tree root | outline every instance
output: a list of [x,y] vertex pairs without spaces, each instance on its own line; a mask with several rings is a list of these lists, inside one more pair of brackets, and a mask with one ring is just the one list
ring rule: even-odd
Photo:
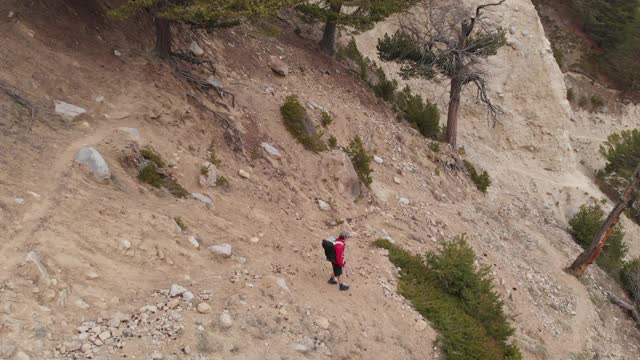
[[18,104],[25,108],[29,114],[32,120],[35,113],[35,107],[32,102],[27,99],[19,94],[14,90],[8,86],[0,82],[0,90],[12,99]]
[[195,95],[191,94],[187,94],[187,96],[197,107],[210,113],[216,118],[222,121],[222,125],[225,131],[224,137],[225,141],[234,151],[243,153],[243,149],[244,149],[242,137],[240,132],[229,117],[221,113],[210,108],[200,101]]
[[[235,95],[232,93],[224,89],[221,84],[217,84],[213,81],[201,79],[193,75],[193,73],[187,69],[181,68],[174,62],[176,74],[183,78],[184,78],[198,87],[205,92],[211,89],[216,91],[220,98],[224,98],[225,94],[231,97],[232,107],[235,107]],[[173,58],[203,67],[204,69],[208,71],[213,75],[217,74],[217,70],[211,61],[209,60],[196,57],[191,51],[178,51],[171,54]]]

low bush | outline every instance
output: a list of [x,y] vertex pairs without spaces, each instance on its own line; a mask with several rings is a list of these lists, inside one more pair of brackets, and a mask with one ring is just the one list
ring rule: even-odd
[[180,229],[181,231],[185,231],[187,229],[187,225],[186,225],[181,217],[175,217],[174,220]]
[[575,94],[573,88],[567,88],[567,100],[570,102],[574,102],[575,100]]
[[230,185],[229,180],[225,177],[221,175],[216,178],[216,186],[224,187],[228,187]]
[[372,184],[372,179],[371,174],[373,171],[370,165],[372,158],[368,153],[365,148],[361,138],[357,134],[351,142],[349,148],[345,149],[350,158],[355,170],[358,175],[359,179],[368,187]]
[[322,111],[321,118],[321,125],[326,128],[327,127],[333,122],[333,119],[329,113],[325,111]]
[[640,309],[640,257],[638,257],[626,263],[622,269],[621,273],[621,277],[622,285],[629,295]]
[[433,152],[438,153],[441,151],[441,146],[440,142],[436,141],[435,141],[431,143],[429,147]]
[[[602,209],[598,204],[588,206],[582,205],[579,211],[569,220],[570,232],[574,239],[581,247],[585,249],[589,247],[593,241],[595,236],[605,219],[605,215]],[[616,280],[620,280],[620,273],[624,264],[623,260],[627,253],[627,246],[624,240],[624,232],[621,224],[617,225],[609,236],[608,240],[599,256],[596,260],[596,263]]]
[[604,107],[605,103],[604,99],[600,96],[596,94],[597,95],[592,95],[590,98],[590,102],[593,110],[598,110]]
[[408,86],[396,94],[395,99],[395,108],[402,114],[403,118],[411,124],[424,136],[431,139],[438,140],[440,133],[440,114],[437,105],[427,101],[425,102],[421,96],[416,94],[412,94]]
[[337,142],[337,138],[333,135],[328,138],[328,146],[332,149],[333,149],[337,148],[338,144]]
[[137,177],[141,181],[157,188],[164,188],[176,197],[185,198],[189,196],[189,193],[171,176],[164,170],[166,164],[157,153],[156,153],[150,148],[144,148],[140,150],[140,155],[147,161],[140,170]]
[[322,141],[316,132],[314,127],[307,115],[306,111],[296,95],[291,95],[286,98],[284,103],[281,107],[281,113],[286,128],[306,149],[317,152],[326,150],[326,146]]
[[489,175],[486,170],[482,170],[482,172],[478,173],[474,165],[468,161],[464,159],[464,164],[470,176],[472,181],[476,186],[478,190],[479,190],[484,194],[486,194],[489,186],[491,185],[491,180]]
[[469,359],[484,360],[522,360],[521,352],[508,340],[515,333],[503,310],[503,304],[494,288],[490,268],[484,267],[477,269],[475,265],[475,253],[462,236],[450,241],[444,242],[438,252],[427,254],[423,257],[413,255],[386,240],[377,240],[374,245],[389,250],[389,260],[401,269],[398,289],[400,294],[411,301],[417,311],[430,321],[435,330],[439,332],[439,343],[448,360],[465,360]]
[[394,100],[395,93],[399,83],[395,80],[388,79],[385,73],[382,68],[378,67],[376,70],[378,80],[372,87],[375,94],[386,101],[391,102]]
[[368,71],[370,63],[369,59],[364,56],[358,49],[356,41],[353,36],[349,41],[345,47],[338,47],[336,54],[337,59],[340,60],[348,59],[354,62],[359,69],[359,75],[362,80],[366,81],[368,77]]

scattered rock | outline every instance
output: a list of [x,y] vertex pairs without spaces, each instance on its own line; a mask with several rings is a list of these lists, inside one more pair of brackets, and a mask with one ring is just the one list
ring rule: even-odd
[[31,191],[27,191],[27,195],[28,194],[37,199],[41,198],[41,195],[40,195],[36,193]]
[[99,95],[94,98],[94,100],[95,102],[100,103],[104,102],[105,98],[104,96],[100,95]]
[[214,254],[221,255],[225,257],[230,257],[232,253],[232,247],[230,244],[224,243],[222,244],[208,246],[208,250],[214,253]]
[[92,270],[87,273],[86,276],[89,279],[94,280],[100,277],[98,273]]
[[167,304],[167,307],[171,309],[174,309],[180,305],[180,300],[176,298],[173,298],[175,299],[171,299]]
[[189,49],[193,54],[197,56],[201,56],[204,54],[204,50],[194,41],[193,40],[189,48]]
[[118,50],[114,50],[113,53],[116,57],[121,57],[122,55],[123,54],[119,51]]
[[203,303],[198,304],[197,307],[198,312],[204,314],[209,313],[211,310],[211,306],[206,303],[203,302]]
[[261,240],[257,237],[252,237],[250,240],[251,243],[257,243]]
[[506,44],[515,50],[520,50],[522,47],[522,43],[516,39],[510,38],[511,39],[507,39]]
[[75,305],[81,309],[87,310],[86,309],[90,308],[90,305],[88,304],[83,300],[79,298],[74,301],[74,305]]
[[164,357],[162,353],[158,351],[154,351],[154,352],[150,354],[150,356],[151,360],[162,360]]
[[102,180],[106,180],[111,178],[111,173],[108,166],[106,162],[102,156],[95,148],[91,147],[84,147],[80,149],[75,158],[75,161],[81,164],[89,170],[97,179]]
[[15,14],[13,11],[9,11],[8,15],[6,16],[10,19],[13,18]]
[[383,164],[384,163],[384,159],[376,155],[374,155],[373,159],[376,163],[381,164]]
[[269,65],[273,71],[274,72],[279,75],[283,76],[287,76],[289,71],[289,67],[288,66],[284,61],[279,58],[275,56],[270,56]]
[[309,351],[308,350],[307,346],[304,345],[299,343],[292,344],[292,349],[296,351],[301,353],[305,353]]
[[60,115],[67,120],[71,120],[77,116],[87,112],[86,110],[80,107],[61,101],[55,100],[54,102],[55,108],[55,112]]
[[121,240],[121,245],[122,249],[126,250],[130,249],[132,245],[130,241],[126,240]]
[[27,255],[25,259],[26,261],[30,261],[34,263],[37,267],[40,273],[44,278],[48,278],[48,272],[47,270],[41,261],[38,254],[34,251],[30,251]]
[[324,211],[331,211],[332,208],[331,207],[328,203],[320,199],[317,200],[319,208]]
[[216,186],[218,177],[217,171],[218,171],[217,167],[213,164],[209,163],[206,163],[202,166],[207,168],[207,173],[200,176],[205,178],[206,184],[205,188],[211,186],[209,187],[213,187]]
[[233,324],[233,320],[231,316],[227,310],[225,310],[220,316],[219,321],[220,319],[220,325],[224,328],[230,328]]
[[172,297],[176,297],[183,294],[188,291],[187,289],[177,284],[172,284],[170,289],[169,294]]
[[242,169],[241,168],[238,172],[238,175],[242,177],[242,178],[249,179],[251,178],[249,177],[251,177],[249,173]]
[[324,329],[328,329],[330,324],[328,319],[327,319],[323,317],[317,317],[314,321],[315,324],[320,327]]
[[410,204],[410,203],[409,199],[403,197],[399,199],[399,201],[401,204],[406,206]]
[[198,239],[193,236],[189,236],[189,241],[195,248],[199,248],[200,247],[200,243],[199,243]]
[[396,176],[394,176],[393,180],[396,184],[400,184],[401,182],[401,180]]
[[209,76],[206,81],[209,84],[216,89],[222,90],[224,88],[222,80],[218,78],[211,76]]
[[273,146],[267,143],[263,142],[262,144],[261,142],[261,147],[269,154],[274,157],[278,158],[281,157],[281,154],[279,150]]
[[191,302],[194,298],[195,297],[193,293],[189,291],[187,291],[182,294],[182,296],[183,300],[188,303],[192,303]]
[[8,359],[12,357],[16,350],[16,346],[11,344],[5,343],[0,343],[0,359]]
[[14,202],[18,205],[23,205],[25,203],[25,199],[23,198],[18,197],[14,199]]
[[290,291],[286,283],[286,280],[283,278],[278,278],[277,281],[276,280],[278,286],[285,290],[289,292]]
[[213,200],[208,196],[204,194],[198,193],[191,193],[192,197],[195,199],[205,203],[209,205],[211,205],[213,204]]
[[424,320],[418,320],[415,325],[415,330],[418,331],[422,331],[426,329],[428,325]]

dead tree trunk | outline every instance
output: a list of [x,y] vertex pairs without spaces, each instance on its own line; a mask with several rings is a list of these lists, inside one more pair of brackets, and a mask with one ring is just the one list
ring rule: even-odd
[[322,39],[320,43],[320,46],[323,51],[332,56],[335,54],[336,50],[337,24],[337,19],[340,13],[343,4],[337,3],[339,4],[332,4],[331,7],[332,16],[328,19],[325,25]]
[[457,132],[458,114],[460,105],[461,97],[462,84],[458,79],[454,78],[451,80],[450,93],[450,97],[448,109],[447,122],[447,141],[452,148],[455,149],[457,148]]
[[171,51],[172,38],[171,31],[171,25],[170,20],[156,17],[155,19],[156,35],[155,53],[162,59],[166,59],[170,57]]
[[577,277],[582,276],[588,267],[600,254],[614,228],[618,222],[621,214],[633,200],[634,195],[640,184],[640,164],[639,164],[630,180],[630,182],[616,205],[610,213],[604,223],[602,224],[591,245],[579,255],[567,271]]
[[612,303],[617,305],[624,310],[639,324],[640,324],[640,315],[637,310],[633,305],[628,303],[621,299],[611,293],[607,293],[608,297],[608,298]]

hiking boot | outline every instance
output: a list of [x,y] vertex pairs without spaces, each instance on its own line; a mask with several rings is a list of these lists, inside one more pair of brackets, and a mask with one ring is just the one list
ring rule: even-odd
[[335,278],[331,277],[328,281],[329,284],[336,284],[338,283]]
[[341,291],[345,291],[349,289],[349,286],[345,284],[340,284],[339,288]]

